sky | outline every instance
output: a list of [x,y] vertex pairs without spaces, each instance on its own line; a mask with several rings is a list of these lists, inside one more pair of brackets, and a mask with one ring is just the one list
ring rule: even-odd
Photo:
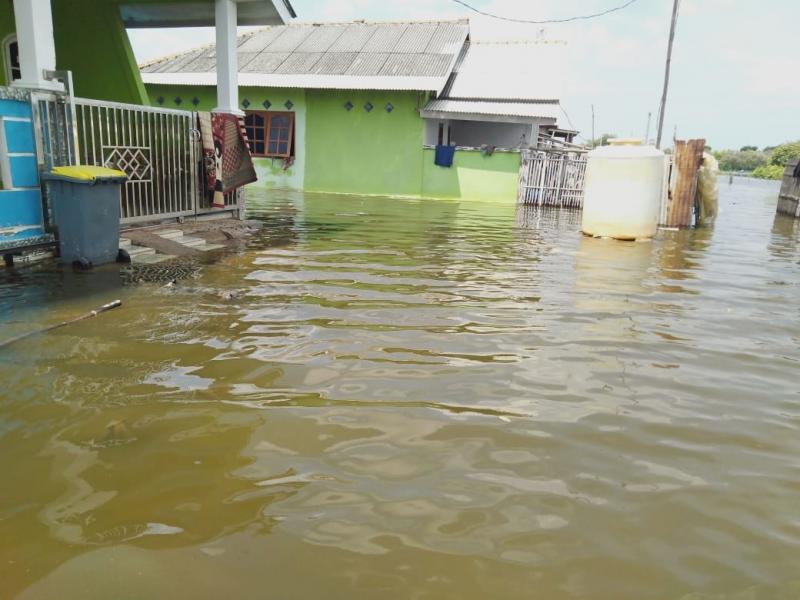
[[[665,146],[676,131],[679,139],[704,137],[713,148],[738,148],[745,145],[771,146],[800,138],[800,55],[796,39],[800,32],[800,0],[681,0],[664,129]],[[645,137],[649,113],[653,113],[649,137],[655,137],[655,125],[663,82],[672,0],[638,0],[624,10],[600,18],[563,24],[537,25],[514,24],[478,15],[450,0],[291,0],[300,21],[399,20],[470,17],[472,39],[488,41],[538,39],[564,40],[563,75],[559,83],[563,112],[559,125],[580,130],[585,139],[591,138],[593,104],[596,135],[611,133],[624,137]],[[507,17],[538,20],[555,19],[595,13],[624,4],[625,0],[466,0],[480,10]],[[213,29],[130,30],[134,52],[140,62],[214,41]]]

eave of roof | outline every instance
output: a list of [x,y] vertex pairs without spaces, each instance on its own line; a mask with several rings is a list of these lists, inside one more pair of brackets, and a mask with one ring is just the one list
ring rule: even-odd
[[526,121],[537,119],[548,119],[557,120],[561,108],[558,102],[549,101],[541,102],[515,102],[505,101],[497,102],[480,100],[433,99],[419,113],[425,118],[439,118],[464,119],[471,120],[470,117],[495,117]]

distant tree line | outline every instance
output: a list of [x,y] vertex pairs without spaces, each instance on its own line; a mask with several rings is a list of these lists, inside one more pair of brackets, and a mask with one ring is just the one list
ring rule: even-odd
[[[706,151],[712,153],[719,162],[720,170],[724,172],[746,172],[757,178],[768,179],[782,179],[787,161],[788,162],[800,159],[800,140],[775,146],[770,146],[760,149],[756,146],[750,145],[743,146],[738,150],[731,149],[712,151],[711,147],[706,146]],[[604,146],[609,144],[610,140],[617,138],[615,134],[605,133],[589,142],[590,147]],[[669,154],[673,150],[667,147],[664,151]]]
[[737,150],[720,150],[712,152],[719,162],[721,171],[749,172],[753,177],[768,179],[781,179],[787,162],[800,159],[800,140],[792,142],[788,142],[778,146],[766,147],[760,150],[755,146],[744,146]]

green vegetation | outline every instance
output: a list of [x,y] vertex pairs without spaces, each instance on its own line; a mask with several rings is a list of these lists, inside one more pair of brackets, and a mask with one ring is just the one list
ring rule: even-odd
[[739,150],[724,150],[713,152],[719,162],[721,171],[727,171],[750,172],[753,177],[765,179],[781,179],[787,162],[800,159],[800,140],[792,142],[788,142],[778,146],[766,147],[760,151],[754,146],[744,146]]
[[773,149],[770,156],[770,164],[783,167],[788,162],[800,159],[800,140],[797,141],[785,143]]
[[785,168],[782,166],[772,164],[761,166],[753,170],[752,175],[753,177],[763,179],[782,179]]
[[618,138],[616,134],[605,133],[598,138],[594,139],[589,142],[589,146],[592,147],[605,146],[609,144],[609,140]]
[[746,171],[750,172],[769,163],[769,158],[766,153],[755,150],[723,150],[714,152],[714,156],[719,162],[721,171]]

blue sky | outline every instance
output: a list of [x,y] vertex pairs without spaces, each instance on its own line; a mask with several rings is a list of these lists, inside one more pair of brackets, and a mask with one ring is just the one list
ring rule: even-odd
[[[800,33],[800,0],[681,0],[664,137],[669,140],[677,126],[678,137],[705,137],[713,148],[739,147],[752,144],[761,147],[800,138],[800,55],[797,40]],[[587,139],[591,131],[591,104],[595,106],[597,134],[609,132],[624,136],[644,137],[649,112],[653,112],[652,138],[661,90],[672,0],[639,0],[627,9],[599,19],[544,27],[544,37],[566,41],[562,82],[562,104],[569,119],[562,115],[561,124],[579,129]],[[382,0],[291,0],[301,20],[320,21],[451,18],[470,16],[473,38],[492,40],[536,39],[544,26],[516,25],[477,16],[450,0],[404,0],[395,3]],[[470,0],[472,5],[496,14],[537,20],[593,13],[622,4],[624,0]],[[213,40],[212,30],[152,30],[130,32],[135,52],[140,61],[176,52]]]

